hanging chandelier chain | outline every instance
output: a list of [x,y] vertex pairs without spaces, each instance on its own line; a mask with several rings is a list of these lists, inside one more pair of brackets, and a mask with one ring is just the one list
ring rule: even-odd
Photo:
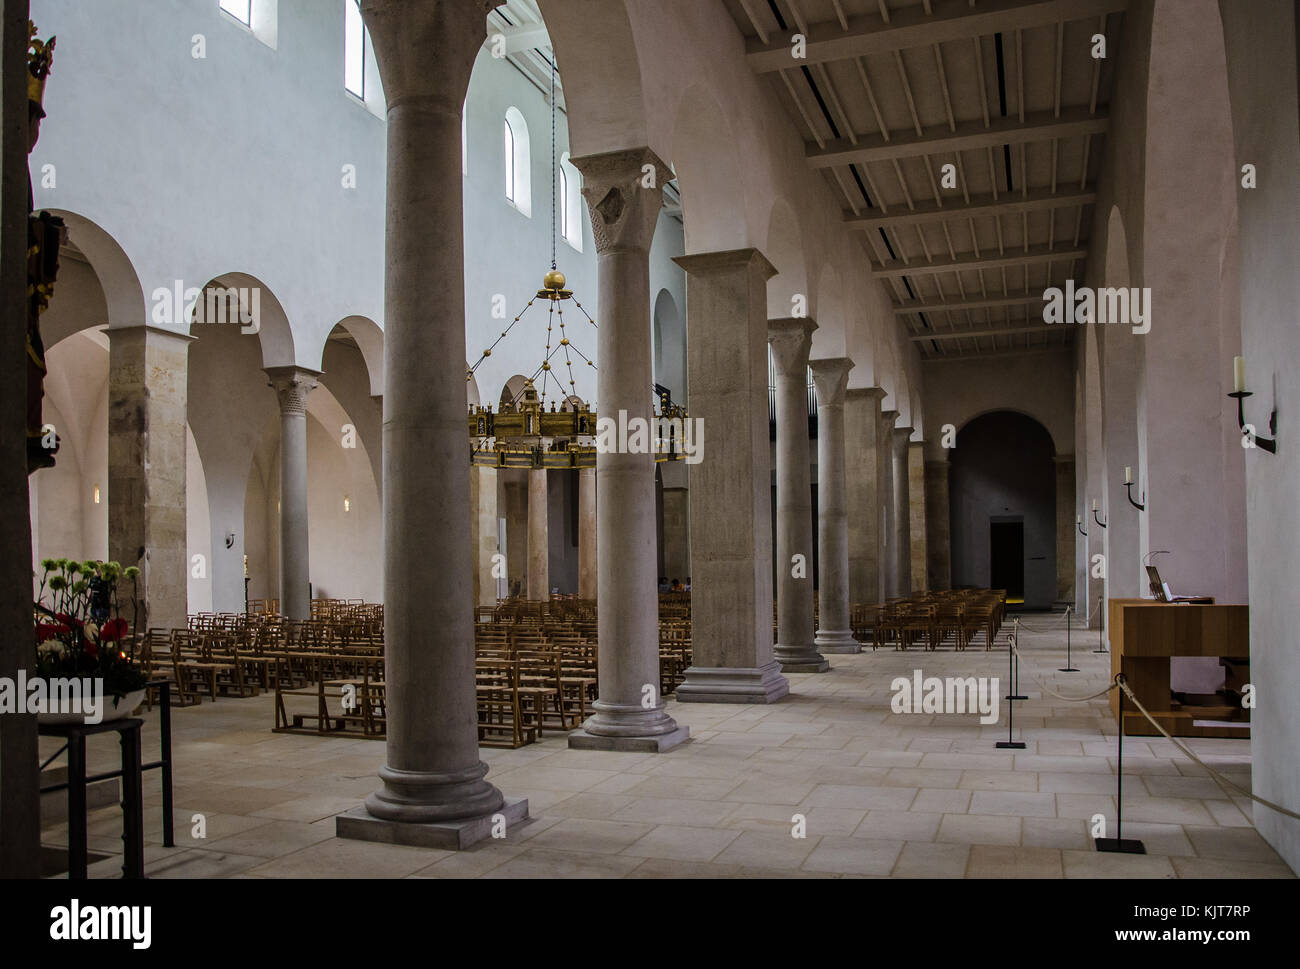
[[550,60],[550,81],[552,152],[551,151],[552,171],[551,187],[552,193],[551,220],[552,224],[551,251],[551,270],[557,270],[557,258],[556,219],[558,184],[557,157],[557,115],[556,92],[556,69],[553,50]]

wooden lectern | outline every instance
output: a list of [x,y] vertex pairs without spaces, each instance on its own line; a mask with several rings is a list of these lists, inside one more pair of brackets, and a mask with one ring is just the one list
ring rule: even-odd
[[[1249,678],[1249,613],[1247,605],[1161,603],[1145,599],[1109,599],[1108,604],[1112,678],[1122,670],[1136,698],[1173,737],[1249,737],[1249,711],[1240,705],[1240,691]],[[1218,657],[1227,677],[1219,703],[1208,705],[1182,705],[1172,700],[1170,682],[1170,657]],[[1125,708],[1123,730],[1126,735],[1159,736],[1146,718],[1129,703]],[[1118,690],[1110,693],[1111,712],[1118,718]],[[1214,726],[1197,726],[1196,721],[1219,721]]]

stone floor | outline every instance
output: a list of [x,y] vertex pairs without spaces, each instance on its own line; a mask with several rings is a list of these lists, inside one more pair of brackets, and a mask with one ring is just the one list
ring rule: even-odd
[[[1227,793],[1163,739],[1130,738],[1124,746],[1124,837],[1143,839],[1147,855],[1098,854],[1091,846],[1089,819],[1100,812],[1114,825],[1116,737],[1105,699],[1073,704],[1043,695],[1042,686],[1073,697],[1098,692],[1107,683],[1110,657],[1094,653],[1096,634],[1075,631],[1073,659],[1082,672],[1066,674],[1063,617],[1031,615],[1021,638],[1021,691],[1031,697],[1015,709],[1015,729],[1025,751],[994,749],[1007,734],[1005,702],[998,725],[981,726],[976,715],[892,713],[890,683],[895,676],[1007,676],[1007,650],[875,652],[833,658],[829,674],[791,675],[791,697],[771,707],[669,703],[669,713],[691,728],[692,742],[661,755],[570,751],[560,733],[520,750],[483,749],[492,780],[509,795],[528,797],[533,819],[504,838],[461,853],[337,840],[332,819],[375,789],[385,750],[381,742],[273,734],[273,697],[212,702],[173,711],[177,848],[161,847],[161,797],[157,771],[146,778],[146,871],[150,877],[962,877],[1294,877],[1252,825],[1250,801]],[[1203,760],[1248,787],[1251,749],[1247,740],[1191,740],[1190,745]],[[115,806],[91,814],[90,849],[121,853],[120,813]],[[92,741],[91,768],[116,764],[116,743]],[[119,877],[120,856],[93,865],[92,877]],[[145,758],[157,750],[157,711],[148,716]],[[66,827],[46,828],[46,844],[66,845]],[[795,814],[806,818],[805,837],[792,836]],[[200,813],[206,824],[206,839],[192,837]],[[56,749],[43,739],[43,756]]]

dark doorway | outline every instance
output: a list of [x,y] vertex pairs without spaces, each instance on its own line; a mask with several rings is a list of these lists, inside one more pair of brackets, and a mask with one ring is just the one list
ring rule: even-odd
[[1006,589],[1007,603],[1024,602],[1024,520],[1010,521],[995,521],[990,522],[990,571],[991,587],[995,589]]

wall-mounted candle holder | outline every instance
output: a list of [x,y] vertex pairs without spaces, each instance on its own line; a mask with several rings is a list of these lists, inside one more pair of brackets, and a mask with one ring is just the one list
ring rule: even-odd
[[1082,516],[1077,514],[1076,517],[1076,525],[1079,532],[1083,537],[1087,537],[1088,534],[1082,525]]
[[1275,454],[1277,446],[1276,438],[1277,432],[1277,411],[1275,405],[1271,413],[1268,424],[1272,439],[1262,438],[1248,430],[1244,415],[1244,399],[1254,395],[1245,389],[1245,366],[1243,356],[1234,357],[1234,392],[1227,395],[1237,400],[1239,428],[1245,436],[1250,438],[1254,446],[1269,453]]
[[1096,500],[1094,499],[1092,509],[1095,523],[1104,529],[1108,527],[1107,522],[1102,522],[1098,516],[1098,505]]

